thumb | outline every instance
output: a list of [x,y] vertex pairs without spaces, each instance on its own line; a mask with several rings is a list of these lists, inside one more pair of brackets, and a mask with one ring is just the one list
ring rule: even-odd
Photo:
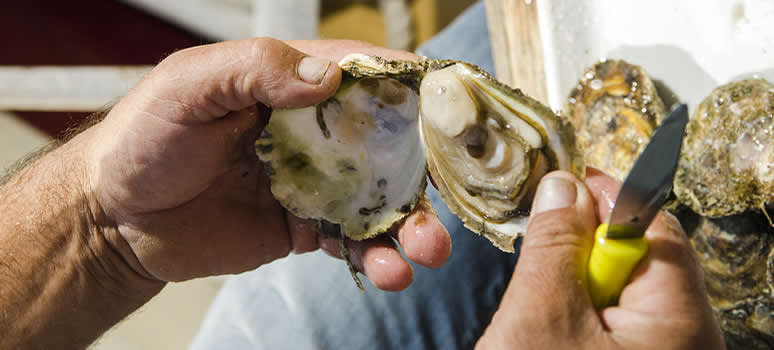
[[598,222],[593,196],[584,183],[568,172],[558,171],[547,175],[541,180],[535,196],[527,230],[521,249],[521,255],[512,280],[517,286],[529,286],[520,288],[527,295],[520,295],[527,303],[541,307],[539,312],[551,317],[575,320],[588,314],[589,310],[595,315],[585,288],[585,274],[588,256],[593,240],[593,232]]
[[158,65],[142,85],[150,85],[155,103],[167,103],[166,108],[179,108],[185,113],[164,113],[170,116],[180,116],[178,122],[205,122],[259,103],[275,108],[288,108],[308,106],[323,101],[335,92],[341,82],[341,72],[337,65],[326,58],[309,56],[293,48],[281,41],[269,38],[259,38],[224,42],[181,50],[169,56]]

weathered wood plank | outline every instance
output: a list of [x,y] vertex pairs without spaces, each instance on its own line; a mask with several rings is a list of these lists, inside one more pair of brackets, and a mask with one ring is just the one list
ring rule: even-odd
[[537,0],[486,0],[488,22],[493,51],[493,56],[498,78],[514,87],[519,88],[529,95],[545,103],[548,103],[544,59],[539,24]]

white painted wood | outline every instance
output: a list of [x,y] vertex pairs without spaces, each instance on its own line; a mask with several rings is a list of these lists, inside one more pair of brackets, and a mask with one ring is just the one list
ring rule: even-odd
[[[200,35],[215,40],[231,40],[248,38],[252,36],[252,9],[250,0],[121,0],[121,1],[142,9]],[[273,2],[282,3],[288,0],[271,0]]]
[[412,13],[406,0],[380,0],[379,5],[384,17],[386,38],[387,47],[395,49],[408,50],[411,48],[414,38],[412,17]]
[[152,66],[75,66],[71,67],[61,66],[0,66],[0,110],[71,111],[96,111],[116,102],[141,80],[143,76],[152,69]]
[[6,169],[28,154],[38,150],[52,139],[39,130],[29,125],[12,113],[0,111],[0,176],[4,173]]
[[283,40],[298,39],[317,39],[320,15],[320,0],[253,0],[253,11],[252,34],[255,36],[267,36]]

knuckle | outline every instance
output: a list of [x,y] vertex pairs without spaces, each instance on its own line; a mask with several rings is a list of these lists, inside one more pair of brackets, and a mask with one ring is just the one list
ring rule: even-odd
[[524,245],[529,247],[548,248],[566,246],[582,246],[586,236],[590,235],[577,219],[574,209],[562,209],[533,216],[530,220],[524,242]]

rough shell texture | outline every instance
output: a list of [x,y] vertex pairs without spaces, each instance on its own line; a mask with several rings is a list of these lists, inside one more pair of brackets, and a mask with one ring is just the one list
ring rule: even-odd
[[698,107],[687,126],[681,159],[675,181],[674,190],[679,201],[703,216],[716,217],[738,214],[751,209],[764,209],[774,196],[774,86],[762,79],[747,79],[717,87]]
[[720,323],[729,349],[769,349],[774,347],[774,288],[774,255],[772,249],[774,238],[774,230],[762,214],[748,212],[741,215],[712,219],[692,214],[681,216],[681,221],[689,234],[703,270],[707,289],[714,312]]
[[570,94],[567,109],[568,115],[576,127],[578,137],[587,165],[595,167],[620,180],[624,179],[635,160],[647,144],[651,134],[655,128],[664,118],[665,108],[652,81],[641,67],[619,60],[603,60],[588,69]]

